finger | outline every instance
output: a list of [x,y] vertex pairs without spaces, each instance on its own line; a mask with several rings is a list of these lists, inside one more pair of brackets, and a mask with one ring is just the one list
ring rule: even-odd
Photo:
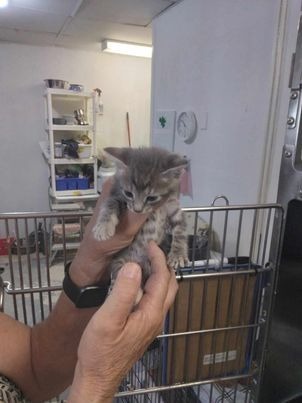
[[176,295],[178,290],[178,284],[176,278],[175,273],[172,269],[171,271],[170,278],[168,287],[168,291],[164,304],[164,310],[165,316],[175,300]]
[[99,200],[101,200],[101,201],[107,198],[111,191],[112,186],[114,182],[114,177],[112,178],[108,178],[104,183],[102,186],[102,192],[100,194]]
[[114,324],[124,326],[125,323],[134,306],[141,283],[141,269],[139,265],[135,263],[126,263],[119,272],[115,281],[112,291],[106,300],[102,307],[104,314],[106,314]]
[[131,211],[127,209],[123,215],[122,215],[119,223],[117,227],[117,231],[116,234],[120,236],[119,237],[127,239],[128,238],[132,238],[139,230],[148,218],[148,214],[131,212]]
[[102,187],[102,191],[98,199],[92,216],[89,221],[89,222],[86,227],[86,231],[84,232],[90,232],[91,229],[94,225],[98,217],[100,210],[101,206],[108,197],[111,191],[111,190],[113,183],[113,179],[109,177],[104,183]]
[[144,299],[147,303],[151,303],[156,306],[156,309],[162,309],[167,296],[170,277],[170,271],[167,266],[165,256],[161,249],[154,243],[156,242],[151,241],[148,246],[148,256],[150,260],[151,264],[151,269],[152,271],[150,276],[146,283],[144,290],[145,292],[142,302],[142,304]]
[[99,251],[103,251],[107,256],[111,256],[129,245],[144,223],[147,218],[147,214],[139,214],[133,213],[127,210],[120,219],[120,221],[117,227],[116,232],[113,237],[107,240],[101,242],[97,241],[96,242],[95,250],[101,252]]
[[[133,238],[142,226],[148,217],[148,214],[142,214],[131,212],[130,210],[126,209],[119,218],[119,222],[116,229],[114,237],[108,241],[108,246],[113,239],[115,246],[113,244],[113,250],[120,249],[126,246],[133,240]],[[103,186],[101,195],[100,196],[95,207],[94,212],[85,230],[85,236],[91,237],[93,227],[98,219],[100,213],[101,207],[104,202],[109,196],[114,182],[114,178],[110,178],[106,180]],[[97,244],[101,246],[99,242]]]

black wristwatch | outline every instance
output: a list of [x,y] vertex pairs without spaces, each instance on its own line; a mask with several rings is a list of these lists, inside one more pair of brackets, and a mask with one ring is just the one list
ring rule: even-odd
[[110,282],[102,285],[89,285],[84,287],[80,287],[75,284],[71,279],[69,275],[69,269],[72,262],[68,262],[65,267],[65,276],[63,282],[63,290],[70,300],[74,303],[77,308],[85,308],[96,307],[101,306],[104,302],[107,296]]

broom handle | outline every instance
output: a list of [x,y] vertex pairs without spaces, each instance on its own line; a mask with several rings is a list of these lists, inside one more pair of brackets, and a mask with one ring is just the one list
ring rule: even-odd
[[131,138],[130,129],[129,118],[129,114],[127,111],[126,116],[127,126],[128,142],[129,147],[131,147]]

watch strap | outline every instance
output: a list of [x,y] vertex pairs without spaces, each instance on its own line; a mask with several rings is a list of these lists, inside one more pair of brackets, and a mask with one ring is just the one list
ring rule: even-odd
[[109,284],[110,286],[110,281],[105,284],[100,285],[96,284],[82,287],[77,286],[72,280],[69,273],[70,266],[72,262],[68,262],[65,267],[65,276],[63,282],[63,289],[68,298],[74,303],[77,308],[85,308],[96,307],[101,306],[104,302],[108,294]]

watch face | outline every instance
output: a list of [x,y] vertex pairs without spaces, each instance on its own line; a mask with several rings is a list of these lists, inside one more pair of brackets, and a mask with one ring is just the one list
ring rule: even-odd
[[196,118],[194,112],[182,112],[179,116],[177,120],[177,132],[179,137],[183,139],[184,142],[189,143],[193,141],[196,135],[197,129],[197,123]]
[[69,269],[72,262],[68,262],[65,267],[65,276],[63,280],[63,288],[64,292],[69,299],[74,303],[77,308],[85,308],[96,307],[101,306],[104,302],[107,296],[110,282],[107,282],[101,285],[90,285],[83,287],[78,287],[72,280],[69,275]]

